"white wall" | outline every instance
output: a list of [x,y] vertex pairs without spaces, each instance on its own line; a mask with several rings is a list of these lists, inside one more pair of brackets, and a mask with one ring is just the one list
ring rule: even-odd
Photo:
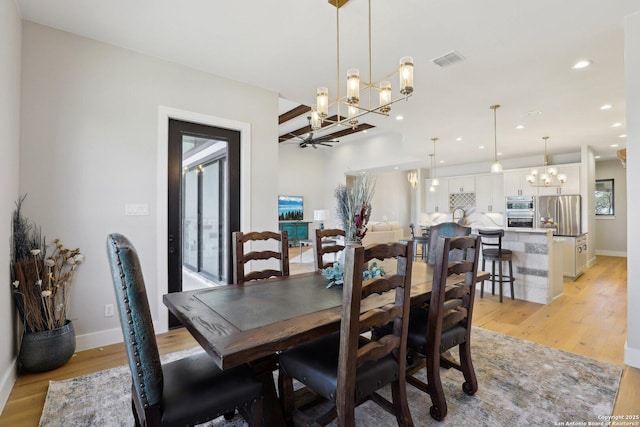
[[[626,99],[627,151],[627,181],[631,183],[640,183],[640,12],[627,17],[625,21],[625,53]],[[640,309],[640,256],[640,221],[629,221],[627,225],[628,230],[627,253],[628,300],[627,341],[625,352],[625,364],[640,368]],[[632,190],[627,192],[627,213],[629,218],[635,218],[640,210],[640,198]]]
[[615,159],[611,160],[601,161],[596,163],[596,179],[614,179],[614,200],[615,216],[596,217],[595,224],[595,250],[597,255],[626,256],[627,252],[627,196],[626,171],[619,160]]
[[[68,246],[80,248],[87,259],[76,275],[71,313],[78,339],[78,349],[104,344],[120,337],[118,317],[104,318],[104,304],[115,302],[105,249],[106,235],[112,232],[120,232],[128,236],[137,247],[141,260],[154,319],[160,318],[165,309],[159,302],[166,283],[159,282],[158,268],[167,260],[158,259],[157,248],[164,244],[162,235],[158,236],[157,226],[166,218],[166,212],[158,212],[157,190],[165,178],[158,163],[159,105],[249,125],[251,138],[250,210],[242,222],[255,229],[277,229],[277,176],[278,164],[277,131],[278,99],[277,94],[137,53],[28,22],[23,22],[23,74],[20,191],[29,195],[25,204],[26,214],[42,226],[44,234],[50,239],[58,237]],[[147,203],[150,209],[150,216],[124,216],[125,203]]]
[[16,318],[11,291],[9,266],[10,252],[11,218],[18,195],[18,173],[20,125],[21,46],[21,19],[15,2],[11,0],[0,0],[0,154],[0,243],[0,323],[0,413],[4,406],[15,381],[16,371]]

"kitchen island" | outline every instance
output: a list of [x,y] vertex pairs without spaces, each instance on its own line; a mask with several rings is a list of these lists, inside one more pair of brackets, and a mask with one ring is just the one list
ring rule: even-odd
[[[544,229],[511,228],[505,230],[505,234],[502,240],[504,249],[509,249],[513,251],[513,274],[515,278],[514,285],[515,298],[537,303],[547,304],[563,293],[563,257],[561,248],[554,241],[552,230]],[[505,282],[504,287],[505,298],[510,298],[509,284]],[[491,281],[486,281],[485,286],[485,292],[491,291]],[[505,262],[503,269],[503,274],[508,274],[508,268]],[[492,265],[488,262],[485,269],[490,271]],[[490,229],[493,227],[478,227],[482,229]],[[477,233],[477,228],[473,228],[473,232]]]

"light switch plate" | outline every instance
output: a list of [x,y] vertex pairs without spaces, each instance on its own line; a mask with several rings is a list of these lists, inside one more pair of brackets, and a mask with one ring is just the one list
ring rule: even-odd
[[125,207],[125,215],[130,216],[148,216],[149,214],[149,204],[140,203],[138,204],[126,204]]

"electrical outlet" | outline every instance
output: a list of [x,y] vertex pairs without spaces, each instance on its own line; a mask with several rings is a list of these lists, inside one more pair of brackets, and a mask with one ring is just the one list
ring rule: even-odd
[[114,316],[114,305],[112,304],[105,304],[104,309],[104,316],[106,317],[110,317]]

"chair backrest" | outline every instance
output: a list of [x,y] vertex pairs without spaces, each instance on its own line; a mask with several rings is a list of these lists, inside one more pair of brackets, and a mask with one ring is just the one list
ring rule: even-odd
[[415,238],[414,224],[412,222],[410,225],[409,223],[410,233],[412,238]]
[[[234,283],[243,283],[248,281],[265,279],[270,277],[289,276],[288,231],[273,232],[269,231],[261,232],[234,232],[233,237],[235,245],[233,255],[233,277]],[[268,250],[245,252],[245,244],[248,242],[267,241],[274,240],[277,244],[277,250]],[[279,261],[279,270],[271,269],[256,270],[249,272],[245,272],[245,266],[250,262],[262,262],[273,259]]]
[[[339,354],[336,405],[352,405],[355,393],[356,370],[366,362],[378,360],[392,353],[398,364],[398,376],[403,384],[406,367],[406,345],[409,315],[410,289],[413,260],[413,244],[409,242],[395,242],[375,245],[367,247],[348,245],[345,249],[345,256],[342,315],[340,334],[340,350]],[[395,259],[397,268],[396,273],[363,281],[363,271],[366,263],[374,259]],[[373,327],[379,327],[393,322],[393,333],[358,348],[360,334],[368,331]],[[394,300],[382,307],[375,308],[362,312],[363,301],[375,294],[390,292],[394,292]]]
[[[460,326],[466,329],[466,341],[470,338],[472,315],[477,277],[478,263],[481,240],[479,236],[450,237],[440,237],[435,249],[436,261],[434,268],[431,297],[429,307],[426,342],[434,344],[430,348],[437,354],[442,353],[441,338],[443,333],[455,327]],[[449,255],[452,250],[459,250],[463,255],[460,261],[449,262]],[[447,286],[447,280],[452,274],[463,275],[462,279],[455,285]]]
[[504,235],[504,230],[500,229],[494,230],[485,230],[479,229],[477,233],[481,236],[483,253],[485,249],[493,249],[495,252],[496,248],[498,252],[498,256],[502,256],[502,238]]
[[341,237],[344,242],[345,232],[346,231],[338,229],[323,229],[325,230],[315,229],[315,236],[313,245],[315,265],[316,271],[318,271],[333,265],[333,261],[324,262],[324,255],[329,254],[334,254],[344,249],[344,245],[335,244],[329,245],[323,245],[322,240],[325,239],[336,239]]
[[139,412],[144,408],[159,407],[162,399],[163,375],[153,325],[142,272],[136,249],[126,237],[120,234],[115,233],[109,235],[107,239],[107,248],[116,297],[120,320],[128,362],[132,376],[133,382],[132,388],[134,392],[132,398]]
[[[470,235],[471,233],[471,228],[452,222],[447,222],[435,225],[429,227],[429,243],[428,248],[427,263],[432,265],[435,263],[437,254],[435,249],[440,236],[447,237],[452,237]],[[455,251],[451,256],[450,260],[460,259],[460,255]]]

